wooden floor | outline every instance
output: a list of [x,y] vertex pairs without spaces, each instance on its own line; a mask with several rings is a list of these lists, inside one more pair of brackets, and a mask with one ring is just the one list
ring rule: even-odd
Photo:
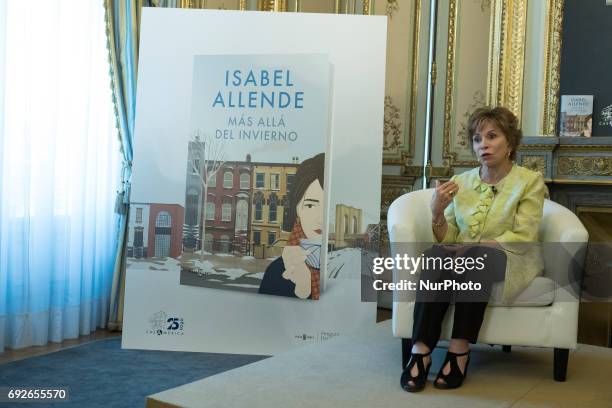
[[54,352],[86,343],[108,338],[121,336],[121,332],[112,332],[104,330],[99,330],[85,336],[81,336],[77,339],[66,340],[60,343],[49,343],[43,346],[36,346],[28,347],[16,350],[5,349],[4,353],[0,353],[0,364],[2,364],[27,358],[46,354]]

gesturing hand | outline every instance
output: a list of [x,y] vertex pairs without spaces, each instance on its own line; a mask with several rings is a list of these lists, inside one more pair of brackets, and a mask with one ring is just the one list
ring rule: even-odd
[[459,188],[457,184],[452,180],[446,182],[441,184],[437,179],[434,193],[431,200],[430,206],[432,213],[432,218],[435,220],[439,219],[444,216],[444,211],[452,201],[455,194],[458,192]]
[[282,257],[285,268],[285,270],[282,274],[282,278],[292,281],[295,285],[295,296],[302,298],[307,298],[311,293],[311,274],[310,269],[306,266],[305,261],[308,254],[304,249],[299,246],[288,246],[283,249]]

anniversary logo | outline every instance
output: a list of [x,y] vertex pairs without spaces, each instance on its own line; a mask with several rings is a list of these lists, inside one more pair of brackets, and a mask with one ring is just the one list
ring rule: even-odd
[[159,311],[151,316],[148,321],[150,326],[150,329],[146,331],[147,334],[159,336],[166,335],[184,335],[184,319],[180,317],[170,316],[163,311]]

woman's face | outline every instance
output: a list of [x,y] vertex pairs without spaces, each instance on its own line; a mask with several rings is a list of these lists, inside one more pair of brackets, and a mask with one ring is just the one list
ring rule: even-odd
[[492,168],[502,165],[510,161],[509,156],[512,151],[505,134],[496,126],[490,121],[485,121],[472,137],[474,153],[482,165]]
[[314,180],[306,190],[301,200],[298,204],[296,210],[303,230],[307,238],[308,239],[313,240],[321,239],[322,233],[323,205],[323,190],[320,185],[318,180]]

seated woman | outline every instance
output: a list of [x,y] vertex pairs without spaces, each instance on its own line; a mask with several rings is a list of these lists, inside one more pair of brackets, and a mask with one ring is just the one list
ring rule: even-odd
[[287,225],[293,228],[281,256],[267,266],[258,293],[301,298],[319,299],[320,287],[320,262],[323,220],[324,157],[324,153],[320,153],[300,164],[294,177],[291,189],[288,194],[289,204],[284,211],[288,211]]
[[[437,183],[431,202],[432,228],[436,240],[442,244],[470,244],[469,249],[462,245],[435,245],[426,255],[449,257],[483,254],[487,260],[484,275],[504,275],[502,301],[508,303],[524,290],[542,270],[542,262],[536,245],[546,190],[542,175],[519,166],[513,163],[522,137],[516,116],[505,107],[476,109],[468,120],[469,143],[481,166],[456,176],[444,184]],[[461,386],[466,375],[469,361],[469,343],[475,343],[483,320],[489,294],[483,299],[460,298],[462,294],[443,292],[439,295],[417,291],[414,313],[411,358],[401,377],[401,385],[406,391],[415,392],[424,388],[431,364],[431,353],[439,340],[442,322],[451,300],[456,301],[452,334],[445,361],[434,383],[435,388],[449,389]],[[442,273],[423,269],[420,278],[431,277],[441,279]],[[460,273],[456,270],[452,274]]]

